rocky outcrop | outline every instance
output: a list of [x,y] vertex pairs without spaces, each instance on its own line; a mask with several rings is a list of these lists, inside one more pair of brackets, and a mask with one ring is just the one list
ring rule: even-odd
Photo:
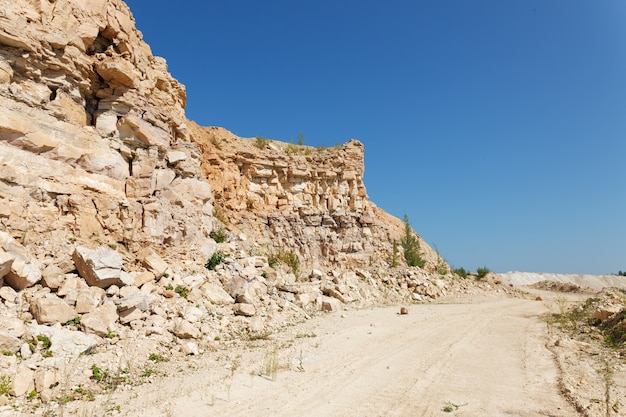
[[212,198],[209,186],[201,178],[199,154],[188,138],[184,112],[185,88],[170,76],[164,60],[153,56],[134,26],[134,21],[126,5],[116,0],[36,2],[0,0],[0,127],[0,224],[14,236],[31,237],[53,243],[52,254],[68,252],[63,242],[71,238],[98,239],[111,244],[121,244],[134,253],[147,243],[163,244],[184,242],[202,246],[212,227]]
[[[330,148],[316,148],[256,138],[240,138],[220,127],[201,128],[191,123],[190,128],[192,139],[202,151],[203,167],[214,193],[216,205],[223,213],[224,219],[235,231],[242,231],[267,252],[286,250],[296,252],[301,262],[308,268],[328,267],[332,265],[341,265],[346,268],[386,265],[393,249],[393,241],[398,242],[404,231],[404,224],[398,219],[384,212],[369,200],[363,180],[364,172],[364,145],[355,139]],[[425,242],[421,241],[423,255],[428,263],[428,268],[433,269],[438,257]]]

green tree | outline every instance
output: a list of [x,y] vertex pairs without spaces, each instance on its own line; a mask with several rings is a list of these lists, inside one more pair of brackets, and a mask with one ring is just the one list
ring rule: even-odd
[[422,257],[420,251],[420,245],[419,240],[413,231],[410,225],[408,216],[405,214],[403,219],[405,226],[405,232],[402,238],[400,243],[404,250],[404,256],[408,266],[416,266],[421,268],[424,266],[426,261]]
[[392,251],[388,259],[388,261],[391,267],[395,267],[399,266],[399,255],[398,242],[394,240],[392,244]]

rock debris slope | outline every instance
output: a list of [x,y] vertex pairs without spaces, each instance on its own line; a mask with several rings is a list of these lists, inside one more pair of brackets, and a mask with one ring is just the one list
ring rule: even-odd
[[[445,262],[422,241],[425,268],[388,267],[394,244],[403,234],[403,223],[369,202],[363,181],[363,144],[353,140],[335,148],[317,149],[261,139],[242,139],[221,128],[203,128],[185,119],[185,88],[168,73],[165,60],[154,56],[136,28],[129,9],[121,0],[0,0],[0,281],[0,343],[5,354],[0,357],[1,372],[11,383],[10,395],[20,398],[34,391],[43,400],[84,395],[75,388],[104,381],[106,373],[96,373],[96,362],[114,367],[115,357],[133,358],[141,369],[151,349],[169,355],[197,354],[220,347],[220,340],[270,332],[294,320],[301,320],[314,311],[339,309],[393,301],[428,301],[454,290],[475,291],[474,283],[453,278]],[[80,352],[94,353],[92,363],[76,362]],[[126,349],[147,354],[145,358],[120,354]],[[88,379],[85,366],[94,372]]]

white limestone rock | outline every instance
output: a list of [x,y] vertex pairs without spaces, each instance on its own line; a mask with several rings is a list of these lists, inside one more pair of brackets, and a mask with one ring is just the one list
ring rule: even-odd
[[122,258],[120,254],[114,250],[102,246],[92,250],[83,246],[77,246],[72,256],[79,274],[86,280],[89,285],[105,288],[115,284],[120,284],[120,277],[122,270]]

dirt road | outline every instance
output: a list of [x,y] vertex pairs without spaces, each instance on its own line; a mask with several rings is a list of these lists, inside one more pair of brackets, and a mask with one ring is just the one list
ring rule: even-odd
[[[399,315],[397,307],[330,314],[315,318],[290,329],[273,340],[245,342],[237,350],[221,351],[185,362],[180,370],[154,384],[141,386],[130,393],[116,393],[108,399],[108,404],[93,403],[81,411],[98,414],[98,410],[119,406],[122,415],[151,416],[337,416],[498,416],[577,416],[576,411],[568,405],[558,391],[556,370],[551,354],[545,347],[546,324],[537,316],[546,310],[543,302],[508,298],[485,298],[461,303],[410,306],[408,315]],[[272,379],[271,358],[277,359],[280,366]]]

